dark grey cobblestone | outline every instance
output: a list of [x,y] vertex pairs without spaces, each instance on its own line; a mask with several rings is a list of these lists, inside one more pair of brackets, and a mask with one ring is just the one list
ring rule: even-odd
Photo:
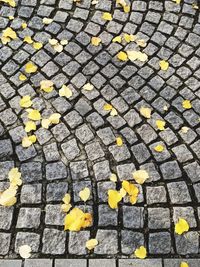
[[[182,257],[191,267],[200,266],[199,255],[200,181],[200,118],[200,87],[199,83],[200,49],[200,37],[199,10],[192,7],[194,0],[183,0],[178,4],[171,0],[155,1],[134,0],[125,2],[130,3],[130,14],[124,13],[121,7],[108,0],[99,0],[96,5],[92,5],[90,0],[75,1],[71,0],[20,0],[13,9],[2,1],[0,8],[0,30],[11,27],[15,30],[19,38],[5,45],[0,44],[0,189],[6,189],[9,170],[15,166],[21,170],[23,183],[17,195],[17,204],[12,207],[0,207],[0,258],[8,258],[17,260],[0,260],[0,267],[95,267],[129,267],[179,267]],[[64,232],[63,227],[64,214],[60,210],[63,196],[68,192],[72,195],[72,204],[83,205],[78,192],[88,186],[92,192],[87,204],[81,207],[92,212],[94,216],[93,226],[80,232]],[[43,129],[38,121],[36,132],[37,142],[28,148],[22,148],[21,141],[26,134],[23,124],[27,121],[26,114],[19,105],[20,97],[30,95],[33,102],[33,108],[40,110],[44,118],[56,112],[61,114],[61,122],[56,125],[50,125],[49,129]],[[108,189],[119,189],[123,180],[132,181],[132,172],[139,169],[146,170],[149,174],[149,179],[140,187],[139,199],[135,205],[130,205],[127,198],[119,204],[119,209],[109,209],[107,193]],[[119,61],[116,56],[119,51],[136,49],[135,43],[112,43],[114,36],[131,33],[146,41],[146,47],[137,48],[148,55],[148,61],[144,62]],[[185,234],[181,236],[174,234],[174,225],[181,216],[187,220],[191,229]],[[19,81],[19,74],[24,72],[24,66],[29,61],[34,62],[38,68],[37,73],[28,75],[25,81]],[[140,245],[146,245],[149,259],[141,260],[129,259]],[[19,246],[29,244],[32,249],[31,259],[20,261],[18,252]],[[54,81],[54,90],[49,94],[39,91],[40,81],[47,79]],[[59,54],[49,42],[49,38],[61,41],[68,40]],[[30,36],[35,41],[43,43],[43,47],[39,50],[34,49],[31,44],[23,42],[24,36]],[[57,94],[64,83],[71,89],[73,95],[67,99]],[[97,238],[99,245],[90,252],[85,247],[85,242],[91,238]],[[139,113],[142,106],[151,108],[152,114],[151,119],[146,119]],[[118,112],[118,116],[111,116],[110,111],[103,110],[105,104],[111,104]],[[163,58],[169,62],[169,69],[165,71],[160,70],[159,63]],[[165,130],[161,132],[156,125],[157,119],[166,121]],[[98,47],[91,44],[91,36],[101,37],[101,43]],[[104,12],[111,12],[113,19],[107,22],[101,18]],[[182,105],[183,100],[191,100],[192,108],[187,110]],[[95,87],[90,92],[82,88],[86,83],[90,83]],[[49,17],[54,20],[48,25],[44,25],[43,17]],[[111,173],[117,174],[117,184],[110,181]],[[121,137],[123,141],[122,147],[116,144],[116,137]],[[161,152],[155,151],[156,145],[162,145],[165,149]],[[29,26],[23,30],[21,26],[24,21]],[[12,21],[8,16],[15,16]],[[187,127],[187,132],[182,130]]]

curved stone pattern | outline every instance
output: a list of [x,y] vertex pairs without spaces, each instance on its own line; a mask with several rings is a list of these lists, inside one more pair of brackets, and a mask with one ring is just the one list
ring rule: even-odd
[[[96,6],[91,5],[91,0],[84,0],[76,4],[71,0],[19,0],[15,9],[2,4],[0,10],[0,29],[10,26],[17,32],[20,39],[10,42],[7,46],[0,45],[0,160],[0,189],[7,187],[7,171],[15,165],[20,167],[22,173],[23,181],[17,204],[10,208],[0,207],[0,256],[5,257],[18,257],[18,247],[25,243],[32,247],[33,257],[62,256],[114,257],[129,256],[139,246],[144,244],[147,248],[149,257],[158,257],[194,255],[199,254],[200,178],[200,142],[199,138],[200,96],[199,70],[200,60],[200,23],[199,10],[192,8],[193,0],[182,0],[180,6],[171,0],[131,1],[131,12],[126,14],[110,0],[100,0]],[[120,204],[118,210],[111,210],[107,204],[107,190],[115,185],[109,180],[110,172],[116,173],[120,181],[124,179],[130,180],[132,171],[139,168],[147,170],[151,178],[140,188],[140,196],[136,205],[132,206],[126,201]],[[24,134],[23,121],[26,115],[19,105],[20,97],[28,94],[32,96],[35,108],[39,109],[43,116],[56,112],[62,113],[61,123],[46,130],[39,127],[36,132],[38,142],[26,150],[19,145]],[[67,233],[63,231],[63,215],[60,211],[61,198],[68,191],[72,196],[74,205],[84,207],[77,194],[86,186],[92,189],[92,196],[85,208],[94,214],[93,226],[77,233],[73,232]],[[150,57],[147,62],[120,62],[115,55],[123,49],[135,49],[134,43],[124,45],[112,42],[112,38],[123,33],[136,34],[147,42],[147,46],[141,49]],[[19,80],[19,74],[30,59],[38,66],[39,71],[24,82]],[[174,222],[180,217],[186,218],[190,225],[190,231],[183,236],[174,235]],[[38,89],[39,81],[50,78],[56,84],[56,90],[49,94],[41,94]],[[68,39],[69,42],[61,53],[56,53],[48,42],[49,38]],[[21,41],[27,35],[46,45],[38,51]],[[68,100],[58,96],[58,89],[65,83],[73,90],[73,96]],[[96,236],[100,243],[91,254],[85,248],[85,242],[90,238]],[[145,119],[139,115],[140,106],[149,106],[153,109],[152,119]],[[118,117],[113,117],[103,110],[104,103],[111,103],[119,112]],[[165,72],[159,69],[159,59],[167,59],[171,67]],[[155,119],[164,119],[166,123],[166,130],[161,132],[156,128]],[[103,43],[96,47],[90,44],[91,36],[99,36]],[[106,22],[101,19],[103,12],[111,12],[114,20]],[[165,145],[165,153],[156,153],[153,149],[157,143]],[[192,109],[186,110],[181,107],[184,99],[191,99]],[[93,83],[95,90],[85,92],[81,87],[87,82]],[[124,144],[121,148],[115,145],[116,136],[122,136]],[[53,18],[53,23],[46,25],[42,23],[43,16]],[[22,31],[21,24],[24,20],[29,25]],[[189,128],[188,133],[181,133],[183,125]],[[14,16],[15,20],[9,20],[7,16]]]

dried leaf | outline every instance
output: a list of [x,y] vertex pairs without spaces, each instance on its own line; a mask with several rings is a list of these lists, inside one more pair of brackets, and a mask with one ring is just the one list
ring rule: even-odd
[[191,104],[190,100],[184,100],[182,103],[183,108],[186,109],[191,109],[192,108],[192,104]]
[[37,67],[34,63],[30,62],[28,62],[25,66],[25,72],[30,74],[31,73],[35,73],[37,71]]
[[135,35],[125,33],[123,36],[124,40],[128,43],[129,43],[136,40],[137,38],[137,36]]
[[115,190],[110,189],[109,191],[108,189],[108,202],[109,206],[113,209],[116,209],[118,207],[118,203],[122,200],[122,196],[121,196],[120,192],[119,192]]
[[61,44],[57,44],[53,46],[54,50],[59,53],[63,51],[63,46]]
[[149,177],[149,175],[146,170],[138,170],[134,172],[133,173],[133,177],[138,184],[143,184]]
[[48,119],[42,119],[41,124],[43,128],[48,129],[51,124],[51,121]]
[[91,44],[94,46],[99,46],[99,45],[101,42],[101,38],[99,37],[92,37],[91,40]]
[[98,243],[97,239],[91,239],[87,241],[86,244],[86,248],[89,250],[91,250],[95,248],[98,244]]
[[92,84],[88,83],[84,85],[83,88],[84,90],[89,91],[93,90],[94,88],[94,86]]
[[41,116],[39,111],[34,109],[31,109],[27,110],[28,114],[28,118],[34,121],[37,121],[41,119]]
[[20,99],[20,106],[24,108],[28,108],[28,107],[32,106],[32,104],[31,97],[28,95],[24,96]]
[[113,41],[111,42],[115,43],[116,42],[121,43],[122,41],[122,37],[121,36],[117,36],[111,40]]
[[52,116],[49,117],[50,122],[53,124],[58,124],[60,121],[61,115],[58,113],[54,113],[50,115]]
[[25,123],[25,130],[27,133],[33,130],[36,130],[36,126],[35,122],[31,121],[29,121]]
[[33,42],[33,41],[31,37],[32,36],[25,36],[23,41],[29,44],[32,44]]
[[54,39],[49,39],[49,43],[53,46],[56,46],[54,45],[58,44],[58,40]]
[[21,73],[19,76],[19,80],[22,81],[28,80],[27,79],[27,77],[23,74]]
[[175,225],[175,233],[177,233],[179,235],[184,234],[182,233],[188,232],[189,228],[189,224],[188,223],[185,219],[181,218],[180,217],[178,221]]
[[137,249],[136,249],[134,253],[137,258],[142,259],[146,258],[147,254],[146,248],[143,246],[141,246]]
[[116,174],[112,173],[110,177],[110,181],[115,182],[117,182],[117,178]]
[[46,25],[48,25],[52,23],[53,21],[53,19],[44,17],[43,19],[43,23]]
[[111,116],[117,116],[118,114],[117,110],[114,108],[113,107],[110,113]]
[[22,147],[26,148],[31,146],[32,144],[36,142],[37,139],[35,135],[31,135],[31,136],[24,137],[22,140]]
[[66,193],[62,200],[65,204],[69,204],[71,200],[71,198],[70,194]]
[[118,145],[119,147],[123,145],[123,141],[121,137],[117,137],[116,140],[117,147]]
[[161,70],[166,71],[169,67],[169,63],[167,61],[163,60],[162,59],[159,63]]
[[187,133],[189,130],[189,128],[185,126],[184,125],[181,129],[182,134],[183,133]]
[[79,196],[81,199],[82,200],[85,202],[89,199],[90,195],[90,189],[87,187],[84,188],[84,189],[79,192]]
[[61,210],[64,212],[68,213],[72,206],[71,204],[62,204],[61,206]]
[[150,117],[151,119],[151,109],[147,107],[141,107],[140,110],[140,114],[144,117],[149,119]]
[[180,265],[180,267],[189,267],[188,263],[186,262],[181,262]]
[[128,57],[126,53],[122,51],[121,51],[117,54],[117,58],[122,61],[127,61],[128,59]]
[[0,2],[3,2],[8,4],[12,7],[15,7],[16,5],[15,1],[13,0],[1,0]]
[[18,170],[18,168],[12,168],[9,172],[8,177],[11,185],[15,187],[16,186],[20,186],[22,185],[21,174]]
[[157,128],[161,131],[165,130],[165,128],[166,122],[162,120],[156,120],[156,124]]
[[103,19],[107,21],[111,21],[112,20],[112,16],[109,12],[105,12],[104,14],[103,12],[102,19]]
[[37,50],[41,49],[43,46],[43,44],[39,42],[34,42],[33,44],[33,48]]
[[31,247],[28,245],[23,245],[19,247],[19,253],[22,258],[27,259],[31,256]]
[[53,91],[54,87],[53,88],[54,83],[50,80],[42,80],[40,83],[40,89],[46,92],[47,93],[49,93]]
[[12,186],[9,187],[9,188],[4,191],[0,194],[0,205],[9,207],[14,205],[17,201],[16,195],[17,191],[17,188]]
[[23,22],[21,25],[22,29],[28,28],[27,27],[27,23]]
[[73,94],[71,89],[65,85],[63,85],[59,91],[59,95],[62,97],[70,98]]
[[163,152],[164,148],[164,146],[162,145],[158,145],[154,147],[154,150],[157,152]]
[[103,107],[104,110],[107,111],[111,111],[113,107],[112,106],[111,104],[106,103]]

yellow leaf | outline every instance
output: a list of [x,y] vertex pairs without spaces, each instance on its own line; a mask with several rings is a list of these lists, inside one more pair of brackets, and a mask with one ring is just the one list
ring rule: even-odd
[[73,94],[71,89],[65,85],[63,85],[59,91],[59,95],[62,97],[70,98]]
[[63,45],[67,45],[68,44],[68,40],[66,39],[64,39],[60,41],[60,44]]
[[4,191],[0,194],[0,205],[10,207],[8,206],[12,206],[17,202],[16,195],[17,191],[16,187],[10,186],[9,188]]
[[123,187],[119,189],[121,190],[119,192],[122,197],[122,198],[126,196],[127,193],[125,189]]
[[32,44],[33,42],[32,38],[30,37],[32,36],[25,36],[24,41],[25,42],[29,44]]
[[142,259],[146,258],[147,254],[146,248],[144,246],[140,246],[139,248],[135,250],[135,253],[134,253],[136,257]]
[[28,114],[28,118],[32,120],[37,121],[41,119],[41,116],[39,111],[34,109],[30,109],[32,110],[29,110]]
[[27,108],[31,106],[32,104],[31,97],[28,95],[24,96],[20,99],[20,106],[24,108]]
[[19,247],[19,253],[22,258],[26,259],[30,257],[31,255],[31,247],[28,245],[23,245]]
[[189,267],[188,263],[186,262],[181,262],[180,265],[180,267]]
[[92,218],[91,214],[87,213],[85,213],[81,210],[78,208],[74,208],[65,216],[64,223],[64,230],[76,231],[80,231],[82,229],[80,228],[85,228],[90,226],[92,222]]
[[107,21],[111,21],[112,19],[112,15],[108,12],[104,12],[106,13],[103,13],[102,19],[106,20]]
[[58,40],[54,39],[49,39],[49,43],[53,46],[56,46],[54,45],[58,44]]
[[3,29],[2,35],[3,37],[7,37],[13,39],[17,39],[17,34],[16,33],[12,28],[8,27],[4,30]]
[[19,76],[19,80],[22,81],[28,80],[27,79],[27,77],[23,74],[21,73]]
[[136,40],[137,37],[134,35],[125,33],[123,37],[124,37],[124,40],[128,43],[129,43]]
[[35,135],[31,135],[31,136],[24,137],[22,140],[22,147],[26,148],[31,146],[32,144],[36,142],[36,136]]
[[123,145],[123,141],[121,137],[117,137],[116,140],[117,147],[118,146],[122,146]]
[[15,7],[16,5],[15,1],[13,0],[1,0],[0,2],[3,2],[8,4],[12,7]]
[[118,207],[118,203],[122,200],[122,196],[121,195],[118,191],[114,190],[110,190],[112,189],[108,190],[108,202],[109,206],[113,209],[116,209]]
[[115,182],[117,182],[117,178],[116,174],[112,173],[110,177],[110,181]]
[[94,88],[94,86],[92,84],[88,83],[84,85],[83,88],[84,90],[89,91],[93,90]]
[[116,43],[115,42],[121,43],[122,41],[122,37],[120,36],[116,36],[116,37],[112,39],[112,42]]
[[149,177],[149,173],[148,175],[147,171],[143,170],[138,170],[134,172],[133,173],[133,177],[138,184],[143,184]]
[[9,20],[14,20],[14,16],[9,16],[9,18],[8,16]]
[[62,204],[61,206],[61,210],[64,212],[68,213],[72,206],[71,204]]
[[192,107],[190,100],[184,100],[182,103],[183,108],[187,109],[191,109]]
[[99,45],[101,42],[101,38],[99,37],[92,37],[91,40],[91,44],[94,46],[99,46]]
[[49,117],[50,122],[53,124],[58,124],[60,121],[61,115],[58,113],[54,113],[50,115],[52,116]]
[[43,46],[43,44],[39,42],[34,42],[33,44],[33,48],[37,50],[41,49]]
[[40,89],[46,92],[47,93],[48,93],[52,92],[54,88],[53,87],[54,83],[50,80],[44,80],[40,82]]
[[25,130],[27,133],[33,130],[36,130],[36,126],[35,122],[31,121],[29,121],[25,123]]
[[185,126],[184,125],[181,129],[182,134],[183,133],[187,133],[189,130],[189,128]]
[[111,116],[117,116],[118,114],[117,110],[114,108],[113,107],[110,113]]
[[48,129],[51,123],[52,122],[48,119],[42,119],[41,124],[43,128]]
[[161,70],[166,71],[169,67],[169,63],[167,61],[163,60],[162,59],[159,63]]
[[117,54],[117,58],[122,61],[127,61],[128,59],[128,57],[126,53],[122,51],[121,51]]
[[35,73],[37,71],[37,67],[34,63],[30,62],[28,62],[25,66],[25,72],[30,74],[31,73]]
[[37,139],[35,135],[31,135],[30,137],[29,135],[29,140],[33,143],[35,143]]
[[53,46],[54,50],[59,53],[63,51],[63,46],[61,44],[57,44]]
[[145,40],[141,39],[137,39],[139,40],[136,40],[136,44],[141,47],[146,47],[147,43],[146,44]]
[[21,25],[21,26],[23,29],[27,28],[27,23],[23,22]]
[[160,145],[158,145],[154,147],[154,150],[157,152],[162,152],[164,150],[164,146]]
[[122,188],[127,192],[130,197],[130,200],[131,204],[135,204],[137,200],[139,192],[139,189],[133,184],[129,183],[129,182],[124,180],[122,183]]
[[123,9],[125,13],[129,13],[130,11],[130,5],[127,5],[123,7]]
[[81,199],[82,200],[85,202],[89,199],[90,195],[90,189],[87,187],[84,188],[84,189],[79,192],[79,196]]
[[18,170],[18,168],[12,168],[9,172],[8,176],[9,180],[12,185],[12,186],[16,187],[14,186],[20,186],[22,185],[21,174]]
[[86,244],[86,248],[89,250],[91,250],[95,248],[98,244],[98,243],[97,239],[91,239],[87,241]]
[[66,193],[62,200],[65,204],[69,204],[71,200],[71,198],[70,194]]
[[151,119],[151,109],[147,107],[141,107],[140,110],[140,114],[144,117],[149,119],[150,117]]
[[111,111],[113,107],[112,106],[112,105],[107,103],[107,104],[104,105],[103,108],[105,111]]
[[199,6],[195,3],[193,3],[192,6],[193,9],[199,9]]
[[172,1],[177,3],[175,4],[180,4],[181,2],[181,0],[172,0]]
[[175,225],[175,233],[177,233],[179,235],[184,234],[182,233],[188,232],[189,228],[189,224],[188,223],[185,219],[181,218],[179,218],[179,220]]
[[143,53],[139,51],[138,54],[138,60],[142,62],[143,62],[147,61],[148,57],[147,54]]
[[43,19],[43,23],[46,25],[48,25],[53,22],[53,19],[44,17]]
[[161,120],[156,120],[156,125],[158,129],[162,131],[166,129],[165,128],[166,122]]

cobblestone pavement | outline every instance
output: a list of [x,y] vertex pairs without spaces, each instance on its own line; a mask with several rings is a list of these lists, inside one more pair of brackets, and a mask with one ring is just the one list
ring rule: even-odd
[[[0,46],[0,189],[7,188],[7,172],[14,166],[18,166],[22,174],[23,184],[19,192],[17,204],[12,207],[0,207],[0,254],[2,258],[19,258],[18,247],[25,244],[32,246],[32,258],[63,257],[105,257],[118,258],[129,257],[141,244],[146,246],[149,258],[188,257],[199,257],[200,205],[200,126],[200,85],[199,81],[200,71],[200,23],[199,10],[192,7],[194,0],[183,0],[180,5],[170,0],[131,1],[131,13],[125,13],[110,0],[100,0],[98,4],[92,6],[90,0],[84,0],[80,3],[75,3],[71,0],[19,0],[15,9],[1,2],[0,13],[0,26],[2,30],[11,25],[20,38]],[[63,215],[60,211],[60,204],[65,193],[69,191],[76,206],[84,206],[77,194],[86,186],[92,189],[92,195],[85,208],[93,213],[94,221],[91,227],[79,232],[63,232]],[[22,148],[21,140],[25,135],[23,124],[25,113],[19,105],[20,97],[28,94],[33,98],[33,107],[41,111],[42,116],[57,112],[62,114],[61,123],[48,129],[38,127],[36,131],[37,143],[28,148]],[[147,170],[151,177],[140,188],[140,195],[136,205],[130,205],[127,200],[119,204],[119,210],[111,210],[107,203],[107,190],[116,186],[109,178],[112,171],[118,175],[117,189],[122,180],[131,180],[131,173],[138,168]],[[147,42],[147,47],[140,49],[149,56],[148,62],[132,61],[123,62],[116,59],[116,54],[123,49],[135,48],[135,44],[125,44],[113,43],[112,38],[123,33],[136,34]],[[20,81],[19,76],[25,65],[30,59],[40,70],[25,81]],[[189,232],[181,236],[174,234],[174,224],[180,216],[189,222],[190,228]],[[39,81],[50,78],[55,84],[57,89],[48,94],[41,94],[38,89]],[[61,53],[56,52],[48,42],[49,38],[67,39],[69,42]],[[58,89],[64,84],[69,85],[74,94],[68,99],[58,96]],[[25,36],[32,36],[33,40],[44,43],[44,47],[37,51],[32,46],[22,41]],[[90,238],[96,237],[100,244],[91,253],[85,247],[85,242]],[[153,111],[151,119],[144,119],[138,111],[143,106],[151,107]],[[163,266],[160,259],[139,262],[133,266]],[[118,110],[119,115],[114,117],[102,108],[105,103],[109,103]],[[156,118],[166,120],[166,131],[159,131],[155,125]],[[168,60],[170,66],[167,71],[160,70],[159,63],[161,59]],[[93,46],[90,42],[92,36],[99,36],[103,42],[98,46]],[[113,20],[107,22],[102,19],[103,12],[110,12],[113,16]],[[191,100],[192,108],[187,110],[181,106],[184,99]],[[81,89],[88,81],[96,88],[89,92]],[[154,152],[154,147],[158,144],[163,144],[165,148],[163,153]],[[165,266],[178,266],[178,261],[165,260]],[[116,145],[116,136],[122,136],[124,144],[120,147]],[[52,24],[44,25],[42,21],[43,17],[53,18]],[[129,261],[119,260],[118,267],[130,266]],[[65,266],[62,260],[56,260],[54,267]],[[24,267],[43,266],[34,264],[27,260]],[[11,265],[10,261],[1,261],[0,266],[6,267]],[[193,266],[200,266],[199,260],[191,260]],[[68,266],[87,266],[83,259],[80,264]],[[21,29],[22,22],[27,22],[28,28]],[[184,133],[181,129],[184,125],[190,129]],[[101,266],[91,260],[89,266]],[[51,260],[47,260],[45,267],[52,266]],[[109,266],[115,266],[115,261],[110,260]],[[22,266],[20,262],[15,262],[14,266]],[[14,20],[9,20],[8,16],[15,16]]]

